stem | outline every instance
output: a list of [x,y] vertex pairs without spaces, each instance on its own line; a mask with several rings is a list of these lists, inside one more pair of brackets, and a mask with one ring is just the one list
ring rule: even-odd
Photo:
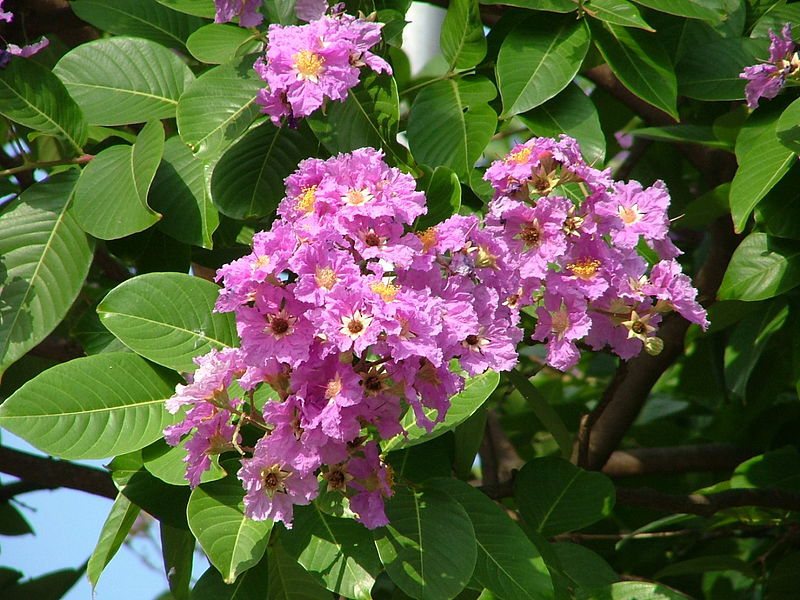
[[457,72],[451,70],[441,76],[430,79],[415,85],[400,92],[399,95],[401,97],[411,92],[437,82],[452,79],[453,77],[467,74],[474,73],[477,67],[473,67]]
[[22,165],[0,171],[0,177],[12,175],[16,173],[54,166],[77,164],[84,164],[90,161],[94,158],[94,155],[84,154],[84,155],[74,158],[49,161],[27,162],[27,159]]

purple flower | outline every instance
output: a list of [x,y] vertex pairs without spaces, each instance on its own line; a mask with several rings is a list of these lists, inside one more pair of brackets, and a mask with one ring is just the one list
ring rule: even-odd
[[611,235],[613,243],[621,248],[632,249],[638,244],[641,235],[646,240],[661,240],[666,237],[669,225],[667,210],[670,200],[666,187],[662,181],[658,181],[651,187],[644,189],[638,181],[631,181],[627,183],[616,183],[608,199],[599,201],[594,204],[595,214],[608,218],[611,223]]
[[739,77],[748,80],[745,90],[747,105],[752,109],[757,108],[760,97],[770,99],[775,97],[784,85],[787,77],[795,77],[800,71],[800,62],[791,33],[791,23],[786,23],[782,29],[780,37],[770,29],[769,34],[771,40],[770,49],[770,58],[766,63],[746,67]]
[[[25,58],[30,57],[49,45],[49,41],[46,37],[42,37],[37,42],[23,46],[19,46],[15,44],[8,43],[6,49],[0,49],[0,68],[4,68],[10,60],[11,55]],[[0,0],[0,21],[4,21],[7,23],[11,23],[14,17],[14,13],[3,10],[2,5],[4,0]]]
[[262,23],[264,17],[258,12],[258,8],[262,5],[262,0],[214,0],[216,10],[214,23],[226,23],[238,16],[240,27],[255,27]]

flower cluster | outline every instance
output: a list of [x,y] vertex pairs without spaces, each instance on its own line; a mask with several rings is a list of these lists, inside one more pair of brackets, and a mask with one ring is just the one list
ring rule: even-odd
[[739,77],[748,80],[745,90],[747,105],[751,108],[757,108],[760,97],[770,99],[775,97],[785,84],[787,79],[800,76],[800,58],[797,51],[797,46],[791,37],[791,23],[786,23],[779,36],[770,29],[769,34],[771,40],[769,60],[762,64],[746,67]]
[[[7,43],[5,49],[0,48],[0,68],[4,68],[9,62],[12,56],[29,57],[46,47],[49,43],[48,38],[42,37],[37,42],[23,46],[19,46],[15,44]],[[0,0],[0,21],[11,23],[15,15],[11,12],[5,11],[2,6],[4,0]]]
[[259,6],[262,4],[262,0],[214,0],[216,10],[214,23],[228,23],[238,16],[240,27],[254,27],[260,25],[263,20],[263,16],[258,11]]
[[[626,360],[645,350],[657,354],[664,343],[654,335],[663,314],[675,310],[691,322],[707,327],[705,312],[695,299],[697,293],[675,259],[680,252],[668,238],[668,192],[661,181],[646,189],[637,182],[614,182],[609,171],[600,171],[585,164],[576,141],[564,135],[558,140],[537,137],[515,147],[505,158],[494,162],[484,174],[495,189],[484,231],[493,234],[509,267],[515,272],[519,306],[535,305],[538,322],[532,338],[546,343],[548,364],[562,370],[572,367],[579,359],[578,341],[598,350],[607,347]],[[641,243],[647,244],[661,259],[648,273],[648,264],[636,250]]]
[[[340,7],[335,7],[330,13],[303,25],[295,26],[270,25],[266,56],[258,58],[254,67],[261,78],[266,81],[268,87],[257,92],[257,101],[277,126],[285,116],[292,124],[295,119],[307,116],[322,106],[328,100],[344,101],[350,88],[358,84],[361,67],[366,66],[377,72],[391,73],[390,64],[368,50],[379,43],[382,24],[351,16],[337,11]],[[317,16],[320,6],[307,3],[297,9],[303,17]]]
[[[306,159],[286,181],[286,193],[272,229],[255,234],[252,253],[221,268],[217,277],[223,284],[215,310],[235,313],[241,347],[213,352],[196,360],[199,368],[166,404],[171,413],[187,406],[185,420],[166,429],[166,441],[176,446],[187,433],[187,479],[196,486],[214,454],[235,450],[245,455],[239,475],[244,487],[247,516],[282,521],[290,527],[294,505],[311,503],[323,487],[347,496],[351,510],[369,528],[385,524],[384,499],[392,495],[392,471],[381,459],[378,441],[403,433],[402,412],[411,410],[418,425],[429,431],[444,418],[451,399],[464,385],[464,376],[513,369],[522,335],[519,310],[528,306],[539,318],[532,338],[546,343],[548,364],[564,370],[578,361],[578,340],[596,349],[608,346],[622,358],[660,350],[655,332],[663,313],[674,309],[693,322],[706,326],[705,313],[695,300],[696,293],[674,258],[679,253],[667,236],[667,192],[661,181],[646,189],[636,182],[622,183],[583,162],[576,141],[564,136],[559,140],[537,138],[519,145],[485,172],[496,191],[486,218],[456,215],[431,228],[415,231],[412,226],[425,211],[425,199],[410,176],[386,165],[381,152],[367,147],[326,160]],[[635,249],[644,242],[663,258],[650,269]],[[270,388],[274,397],[259,406],[254,392]],[[228,396],[234,382],[245,397]],[[248,447],[254,427],[261,435]]]

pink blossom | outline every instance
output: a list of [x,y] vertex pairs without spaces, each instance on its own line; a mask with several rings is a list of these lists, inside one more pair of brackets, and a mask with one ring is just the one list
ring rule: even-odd
[[262,5],[262,0],[214,0],[216,10],[214,23],[226,23],[239,16],[239,25],[242,27],[254,27],[260,25],[263,20],[263,16],[258,12],[258,8]]
[[769,35],[771,40],[769,60],[765,63],[746,67],[739,77],[748,80],[745,90],[747,105],[752,109],[757,108],[760,97],[770,99],[775,97],[785,84],[787,77],[796,77],[800,71],[800,62],[791,33],[791,23],[786,23],[782,29],[780,36],[770,30]]

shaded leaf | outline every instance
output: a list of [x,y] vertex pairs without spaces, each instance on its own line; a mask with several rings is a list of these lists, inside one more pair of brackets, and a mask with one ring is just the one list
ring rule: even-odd
[[641,15],[637,6],[626,0],[592,0],[584,5],[588,13],[599,20],[626,27],[633,27],[643,29],[651,32],[655,31],[644,19]]
[[718,295],[720,299],[734,299],[752,301],[762,300],[776,296],[800,284],[800,243],[771,237],[764,233],[754,232],[745,238],[736,249],[726,270]]
[[270,588],[268,578],[268,562],[266,554],[261,562],[244,573],[232,584],[225,583],[216,568],[212,566],[204,572],[192,589],[191,600],[265,600]]
[[720,39],[701,46],[686,54],[676,66],[676,71],[680,93],[689,97],[702,100],[739,100],[745,98],[744,92],[746,81],[738,76],[746,67],[757,63],[756,55],[765,55],[766,45],[765,40],[738,39]]
[[690,600],[689,597],[661,584],[642,582],[619,582],[607,587],[581,593],[577,596],[578,600]]
[[313,576],[300,566],[283,548],[279,543],[270,547],[269,556],[269,587],[268,600],[330,600],[331,594],[317,583]]
[[425,194],[427,212],[419,218],[416,224],[416,230],[423,230],[442,222],[457,212],[461,205],[461,185],[455,172],[446,167],[439,166],[432,170],[427,167],[423,167],[424,176],[417,181],[417,188]]
[[117,552],[127,536],[134,522],[140,511],[139,507],[131,503],[129,499],[122,494],[118,494],[104,523],[98,540],[87,564],[87,576],[94,589],[103,571]]
[[487,47],[483,26],[480,16],[478,0],[455,0],[450,2],[441,28],[440,39],[440,47],[451,68],[463,69],[477,65],[485,56]]
[[196,542],[192,533],[182,528],[175,528],[162,522],[160,527],[162,555],[164,570],[169,586],[170,593],[175,600],[189,600],[189,588],[192,572],[192,563]]
[[723,20],[726,16],[727,9],[723,0],[635,0],[636,3],[658,11],[679,16],[684,16],[689,18],[706,20],[717,23]]

